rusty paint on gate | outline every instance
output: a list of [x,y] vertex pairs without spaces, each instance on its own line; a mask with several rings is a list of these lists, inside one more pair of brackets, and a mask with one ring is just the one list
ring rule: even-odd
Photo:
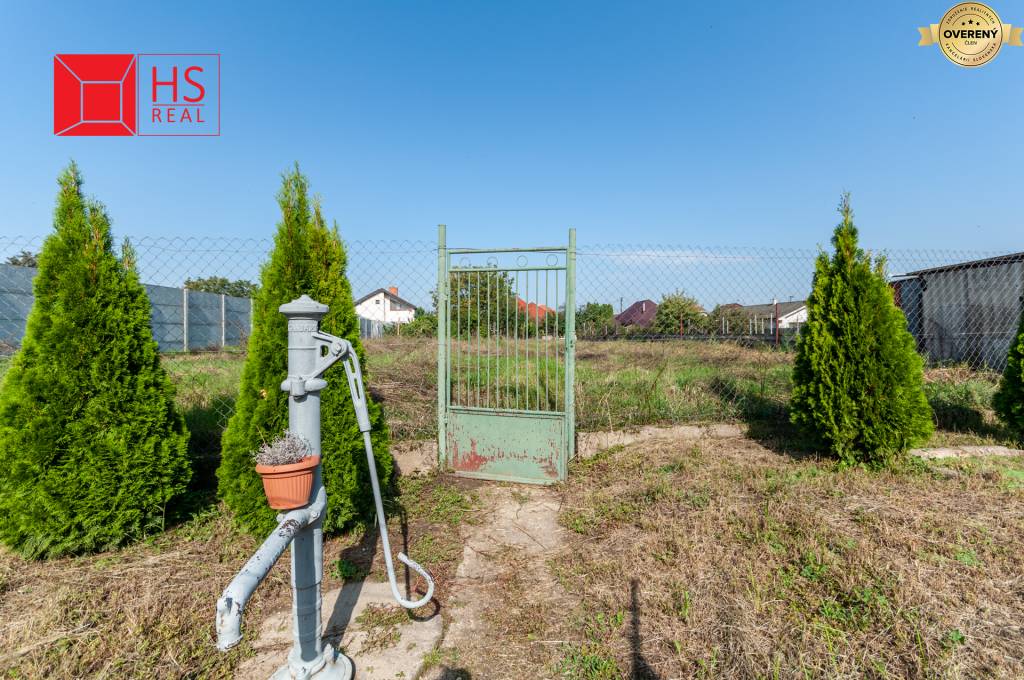
[[477,412],[453,408],[449,414],[447,446],[453,471],[466,476],[532,483],[554,483],[563,477],[562,458],[564,435],[564,420],[557,414],[526,414]]

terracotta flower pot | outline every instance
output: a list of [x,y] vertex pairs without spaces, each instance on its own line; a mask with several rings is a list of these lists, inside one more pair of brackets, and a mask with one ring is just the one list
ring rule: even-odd
[[299,508],[309,504],[315,469],[320,461],[320,456],[311,456],[292,464],[275,466],[262,465],[256,464],[256,471],[261,476],[266,496],[270,507],[277,510],[289,510]]

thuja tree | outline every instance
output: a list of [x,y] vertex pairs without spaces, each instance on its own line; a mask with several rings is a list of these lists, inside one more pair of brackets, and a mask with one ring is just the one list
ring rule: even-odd
[[1020,439],[1024,440],[1024,310],[1022,310],[1018,331],[1010,347],[1007,359],[1007,365],[998,390],[993,401],[995,411],[999,417]]
[[150,330],[150,304],[133,268],[114,253],[108,217],[101,205],[82,197],[80,173],[74,163],[61,175],[53,233],[47,238],[38,259],[39,271],[33,282],[34,300],[24,339],[0,387],[0,540],[24,555],[46,557],[106,549],[161,529],[168,504],[186,489],[191,474],[187,451],[187,434],[182,417],[174,408],[171,384],[160,365],[158,351]]
[[[350,340],[363,361],[364,357],[351,289],[346,276],[347,257],[336,226],[328,228],[318,206],[309,204],[307,179],[296,169],[284,176],[278,199],[282,215],[269,259],[262,269],[260,285],[254,297],[253,329],[235,411],[222,438],[222,459],[218,472],[219,492],[243,528],[257,535],[266,533],[275,525],[275,512],[268,507],[251,455],[262,443],[271,441],[287,428],[288,416],[287,396],[279,387],[287,375],[287,324],[278,307],[305,293],[331,308],[320,324],[323,331]],[[327,375],[329,386],[321,393],[323,472],[329,502],[323,529],[333,532],[372,513],[373,501],[366,458],[344,374]],[[388,450],[388,436],[381,408],[367,395],[378,474],[386,482],[393,472],[393,462]]]
[[843,196],[839,209],[842,219],[833,234],[834,255],[820,254],[817,259],[811,294],[808,300],[808,320],[801,329],[797,345],[790,418],[847,464],[885,465],[933,432],[932,414],[923,390],[923,365],[901,311],[895,306],[892,292],[885,279],[883,258],[872,263],[871,256],[859,248],[848,195]]

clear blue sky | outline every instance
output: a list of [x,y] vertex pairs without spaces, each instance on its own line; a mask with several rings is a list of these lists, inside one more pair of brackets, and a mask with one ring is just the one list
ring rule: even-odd
[[[581,242],[815,247],[827,242],[840,190],[851,190],[864,242],[872,246],[1022,250],[1024,48],[1006,47],[993,63],[974,71],[953,66],[933,47],[917,47],[917,27],[938,21],[953,0],[891,3],[415,2],[247,3],[38,3],[5,1],[0,11],[3,99],[0,109],[0,230],[6,235],[43,235],[50,227],[55,175],[72,156],[82,167],[89,192],[108,204],[118,235],[270,235],[278,216],[273,199],[281,171],[298,159],[347,239],[435,239],[435,223],[446,222],[454,245],[562,243],[566,226],[578,227]],[[218,138],[57,138],[52,135],[52,56],[59,52],[207,52],[222,52],[222,136]],[[1024,24],[1024,5],[1002,2],[994,6],[1006,23]]]

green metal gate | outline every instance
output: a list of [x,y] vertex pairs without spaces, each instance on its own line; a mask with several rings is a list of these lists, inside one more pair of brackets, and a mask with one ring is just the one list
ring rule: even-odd
[[545,484],[565,479],[568,459],[575,450],[574,413],[575,295],[575,230],[570,228],[567,247],[486,249],[447,248],[444,225],[439,226],[438,273],[438,441],[440,461],[459,475],[486,479]]

